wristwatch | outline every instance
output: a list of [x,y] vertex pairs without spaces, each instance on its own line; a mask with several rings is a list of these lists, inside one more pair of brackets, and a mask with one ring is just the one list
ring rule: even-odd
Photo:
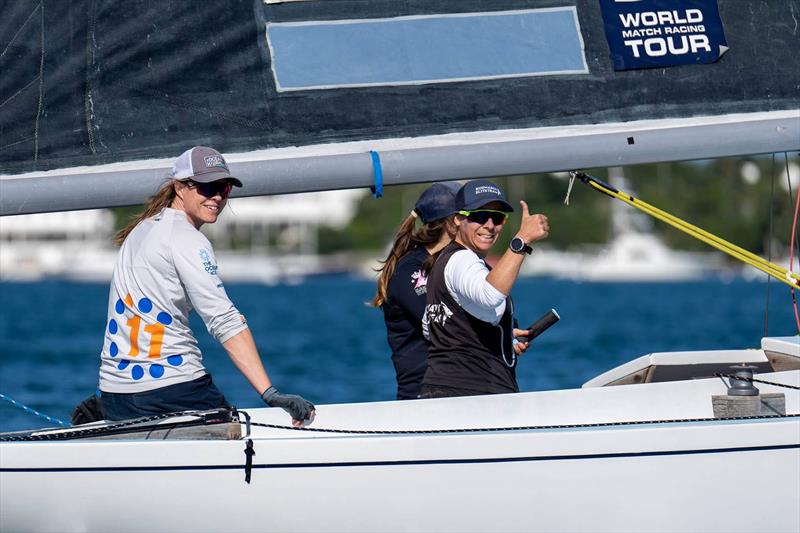
[[515,253],[520,254],[524,253],[531,254],[533,250],[530,246],[525,243],[521,237],[517,236],[511,240],[509,246],[510,250]]

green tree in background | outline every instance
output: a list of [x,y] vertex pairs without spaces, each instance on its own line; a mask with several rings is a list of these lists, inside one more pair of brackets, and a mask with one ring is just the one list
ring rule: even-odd
[[[565,207],[563,203],[568,179],[544,174],[498,178],[493,180],[502,187],[515,209],[508,222],[498,247],[507,245],[520,223],[519,199],[526,199],[532,212],[547,214],[554,229],[548,240],[549,245],[561,248],[577,243],[601,243],[606,241],[610,208],[607,203],[590,191],[574,189],[573,196],[574,207]],[[345,246],[354,246],[358,249],[381,251],[389,246],[402,220],[412,209],[416,200],[429,184],[386,187],[382,198],[377,199],[368,194],[360,202],[354,219],[340,232],[329,229],[324,232],[326,239],[320,239],[320,250],[327,252],[343,251]],[[335,236],[342,232],[348,237]],[[328,241],[323,249],[323,240]]]
[[[794,206],[789,195],[783,154],[776,154],[774,168],[771,156],[754,158],[729,158],[706,161],[643,165],[626,168],[626,172],[635,190],[634,195],[655,206],[755,253],[765,255],[769,241],[770,220],[772,216],[773,256],[784,254],[788,245]],[[656,222],[654,229],[672,248],[703,251],[710,249],[706,244],[660,222]],[[749,163],[755,166],[759,177],[750,181],[744,178],[743,167]],[[774,178],[774,196],[769,201]]]
[[[628,192],[644,201],[766,258],[770,238],[770,218],[772,218],[772,257],[778,257],[787,253],[794,206],[788,191],[784,155],[766,156],[626,166],[624,172],[631,188]],[[610,239],[611,208],[620,201],[606,196],[578,182],[573,187],[569,206],[563,205],[568,183],[567,173],[514,176],[494,179],[504,190],[515,209],[496,249],[502,250],[513,236],[520,223],[519,199],[525,199],[533,213],[543,213],[550,219],[551,235],[540,245],[563,249],[589,244],[602,244]],[[383,197],[379,199],[367,194],[360,201],[353,219],[342,229],[323,227],[318,230],[319,252],[325,254],[348,251],[369,253],[381,258],[390,245],[402,219],[409,213],[419,195],[429,184],[420,184],[385,187]],[[706,251],[711,249],[707,245],[659,221],[653,221],[652,231],[662,237],[669,247],[687,250]],[[117,230],[125,225],[142,207],[141,206],[115,209]],[[590,174],[608,181],[608,169],[585,169]],[[788,162],[795,170],[798,164],[797,154],[791,154]],[[798,179],[796,169],[792,174],[796,184]],[[622,204],[622,208],[635,211],[633,207]]]
[[[631,185],[630,193],[652,205],[758,254],[766,255],[772,215],[773,257],[786,253],[794,207],[789,196],[783,154],[776,154],[774,166],[771,156],[625,166],[624,173]],[[564,205],[568,182],[566,173],[554,174],[535,174],[494,179],[505,191],[515,209],[496,249],[501,250],[510,240],[519,224],[518,200],[525,199],[533,213],[545,213],[550,220],[551,234],[542,244],[562,249],[588,244],[606,243],[610,237],[610,215],[613,204],[620,201],[606,196],[578,182],[573,187],[569,206]],[[341,241],[360,249],[382,250],[388,246],[399,225],[427,184],[387,187],[383,198],[376,200],[371,195],[363,198],[351,223],[343,230],[351,239]],[[653,232],[661,236],[671,248],[708,252],[709,246],[653,218]],[[743,165],[755,165],[759,178],[748,181],[743,176]],[[608,169],[586,169],[586,172],[608,181]],[[798,158],[795,154],[788,162],[797,165]],[[770,199],[773,178],[775,182],[772,203]],[[636,210],[623,204],[622,209]]]

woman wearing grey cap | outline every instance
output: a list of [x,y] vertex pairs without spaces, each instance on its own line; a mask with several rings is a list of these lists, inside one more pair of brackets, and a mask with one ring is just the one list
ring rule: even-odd
[[[455,196],[460,184],[443,182],[433,184],[422,193],[411,212],[402,222],[391,250],[380,271],[376,294],[371,303],[373,306],[382,308],[397,379],[397,400],[418,398],[426,364],[428,347],[422,333],[421,322],[426,302],[426,290],[427,274],[432,264],[431,257],[451,241],[455,233],[454,215],[456,211]],[[418,217],[423,224],[415,231],[415,224]]]
[[550,228],[544,215],[530,215],[526,202],[520,201],[522,213],[521,225],[509,247],[491,270],[484,259],[504,228],[508,215],[513,209],[498,186],[487,180],[474,180],[465,184],[456,195],[456,235],[454,240],[439,253],[428,279],[428,295],[423,324],[424,332],[431,342],[428,354],[428,364],[421,390],[421,398],[428,398],[518,392],[515,370],[518,355],[528,348],[527,342],[516,343],[514,338],[527,332],[513,327],[513,305],[509,296],[524,259],[531,251],[529,244],[547,237]]
[[241,181],[230,174],[223,156],[211,147],[194,147],[177,158],[170,181],[146,202],[144,211],[114,237],[120,248],[111,283],[106,328],[101,358],[99,387],[105,419],[116,420],[188,410],[200,410],[228,407],[228,403],[213,383],[202,362],[202,355],[189,326],[189,315],[192,309],[197,311],[211,334],[221,343],[236,366],[268,405],[285,408],[297,427],[314,416],[314,406],[299,396],[281,394],[273,386],[264,368],[246,321],[229,299],[218,275],[214,252],[208,239],[198,230],[204,223],[214,223],[225,207],[233,186],[242,187]]

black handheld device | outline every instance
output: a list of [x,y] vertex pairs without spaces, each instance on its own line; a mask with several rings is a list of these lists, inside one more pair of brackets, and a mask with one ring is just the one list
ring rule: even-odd
[[555,309],[551,309],[532,324],[529,327],[525,336],[516,337],[519,342],[529,342],[541,334],[561,319]]

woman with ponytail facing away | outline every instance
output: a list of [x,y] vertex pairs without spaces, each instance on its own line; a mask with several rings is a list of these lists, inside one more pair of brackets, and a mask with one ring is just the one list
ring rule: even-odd
[[[393,246],[380,271],[376,294],[371,303],[373,306],[382,308],[398,384],[397,399],[414,399],[419,396],[422,379],[426,370],[428,347],[422,333],[421,322],[426,303],[427,291],[427,274],[432,266],[437,252],[449,244],[455,234],[455,196],[461,185],[446,182],[433,184],[421,194],[410,214],[405,217],[395,238]],[[416,229],[417,218],[423,224]]]

